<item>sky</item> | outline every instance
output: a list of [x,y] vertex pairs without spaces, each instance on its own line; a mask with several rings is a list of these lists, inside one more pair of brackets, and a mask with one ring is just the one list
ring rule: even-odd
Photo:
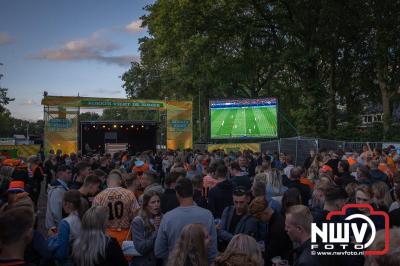
[[65,96],[80,96],[126,98],[120,76],[129,69],[130,61],[138,61],[140,57],[138,40],[147,34],[146,29],[141,28],[140,17],[145,14],[143,7],[155,1],[153,0],[36,0],[0,0],[0,74],[4,75],[0,82],[0,86],[9,89],[8,95],[16,100],[6,106],[10,111],[13,117],[30,120],[43,119],[43,106],[40,105],[44,90],[50,95]]

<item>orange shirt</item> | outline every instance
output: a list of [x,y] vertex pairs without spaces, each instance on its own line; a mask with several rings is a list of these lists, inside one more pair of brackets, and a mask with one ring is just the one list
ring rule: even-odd
[[380,163],[378,167],[379,170],[383,172],[389,177],[393,177],[393,174],[389,168],[386,164]]
[[309,179],[304,177],[303,177],[301,178],[300,179],[300,183],[307,185],[310,189],[314,189],[315,184]]
[[108,209],[109,216],[108,219],[107,228],[111,229],[122,230],[127,230],[130,228],[131,222],[136,212],[140,207],[133,193],[130,191],[121,187],[116,187],[114,188],[108,188],[101,192],[94,198],[93,202],[93,206],[102,206]]
[[139,174],[140,175],[149,170],[149,166],[146,162],[144,165],[140,167],[135,166],[132,168],[132,172],[133,171]]
[[355,158],[350,157],[348,158],[347,159],[347,160],[350,166],[354,165],[354,164],[358,162],[354,159]]

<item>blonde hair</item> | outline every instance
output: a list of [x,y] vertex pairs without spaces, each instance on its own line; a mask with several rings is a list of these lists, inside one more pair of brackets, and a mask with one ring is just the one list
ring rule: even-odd
[[[395,266],[400,265],[400,227],[395,227],[390,230],[390,238],[389,251],[385,255],[375,256],[366,256],[365,266],[377,266],[381,265],[390,266]],[[369,250],[383,250],[385,246],[385,230],[381,230],[377,232],[375,239],[373,243],[369,248]]]
[[266,172],[266,185],[268,185],[275,189],[279,189],[278,190],[282,189],[282,180],[279,176],[277,171],[276,170],[273,170]]
[[175,247],[170,256],[168,261],[167,266],[183,266],[188,264],[194,266],[208,266],[207,255],[207,248],[205,244],[206,232],[206,228],[201,224],[189,224],[184,227],[181,232],[180,237],[176,243]]
[[267,181],[267,174],[265,173],[258,173],[260,174],[256,174],[254,178],[254,181],[252,182],[261,182],[265,184]]
[[392,202],[392,199],[390,193],[389,188],[386,183],[382,182],[383,181],[379,181],[374,183],[373,182],[372,189],[374,197],[379,201],[377,203],[386,207],[388,209]]
[[237,234],[232,238],[227,247],[224,253],[220,256],[219,260],[224,261],[231,257],[235,254],[246,254],[249,258],[250,261],[256,262],[256,265],[263,265],[264,263],[263,257],[260,249],[256,241],[253,237],[243,234]]
[[103,207],[99,206],[93,206],[88,210],[87,210],[82,219],[82,227],[81,232],[79,237],[74,241],[72,251],[72,256],[77,265],[86,266],[90,266],[99,263],[100,259],[105,257],[106,251],[106,246],[108,238],[105,233],[106,225],[108,214],[107,210]]

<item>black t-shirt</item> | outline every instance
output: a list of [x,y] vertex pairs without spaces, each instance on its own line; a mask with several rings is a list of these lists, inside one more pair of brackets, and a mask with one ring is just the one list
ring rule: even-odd
[[83,186],[83,182],[75,181],[74,181],[70,184],[69,188],[72,189],[78,190],[79,189]]
[[396,208],[398,209],[392,210],[393,211],[389,212],[389,216],[390,226],[392,227],[396,226],[400,226],[400,208]]
[[267,227],[268,232],[267,233],[265,243],[266,243],[265,262],[266,266],[272,265],[271,260],[274,256],[279,256],[283,259],[290,260],[290,252],[292,249],[292,243],[290,239],[285,230],[285,221],[281,214],[274,212],[271,217]]
[[234,234],[235,230],[235,229],[237,225],[244,215],[245,214],[239,215],[238,214],[237,216],[236,211],[234,211],[233,214],[229,228],[229,232],[233,234]]

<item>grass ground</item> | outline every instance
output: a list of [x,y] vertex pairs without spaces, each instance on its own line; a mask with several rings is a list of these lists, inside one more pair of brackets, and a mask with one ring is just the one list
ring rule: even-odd
[[276,108],[272,107],[240,107],[236,108],[215,108],[211,109],[211,138],[252,137],[275,137],[277,134],[277,117]]

